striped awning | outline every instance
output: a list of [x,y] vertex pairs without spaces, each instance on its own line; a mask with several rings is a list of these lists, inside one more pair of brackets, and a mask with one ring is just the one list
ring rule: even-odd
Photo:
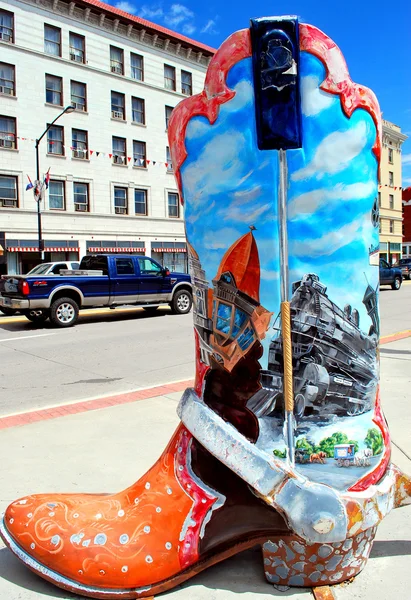
[[156,247],[152,246],[152,251],[154,252],[161,253],[181,253],[179,252],[186,253],[187,251],[188,250],[184,247],[179,248],[169,247]]
[[[46,246],[44,249],[45,252],[79,252],[79,247],[51,246]],[[8,246],[6,251],[13,252],[39,252],[39,246]]]
[[140,253],[145,254],[145,247],[115,247],[88,247],[86,251],[93,253]]

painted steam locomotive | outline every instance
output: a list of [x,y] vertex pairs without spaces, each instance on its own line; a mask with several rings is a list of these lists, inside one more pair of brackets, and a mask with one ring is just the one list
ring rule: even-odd
[[[302,417],[309,409],[320,410],[321,415],[342,412],[351,416],[361,414],[371,409],[375,398],[377,383],[377,369],[378,321],[376,293],[369,285],[363,300],[373,323],[368,334],[361,331],[359,327],[359,312],[348,305],[342,310],[330,300],[326,293],[326,288],[315,274],[306,274],[301,280],[293,284],[293,294],[291,300],[291,312],[295,413],[296,417]],[[280,334],[272,340],[269,348],[268,369],[261,371],[261,388],[249,401],[247,406],[259,417],[270,415],[274,411],[283,408],[283,395],[282,378],[283,372],[282,339]]]

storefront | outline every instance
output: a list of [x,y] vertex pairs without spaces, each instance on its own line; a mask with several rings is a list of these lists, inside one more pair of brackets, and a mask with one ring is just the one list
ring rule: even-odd
[[398,264],[401,257],[401,243],[389,242],[380,242],[380,257],[387,261],[388,263],[393,265]]
[[187,273],[188,271],[188,266],[187,247],[185,242],[152,242],[151,254],[152,258],[159,262],[162,266],[167,267],[172,271]]
[[103,240],[99,241],[93,240],[86,243],[87,254],[95,254],[102,253],[107,254],[116,253],[133,254],[131,253],[141,254],[145,254],[145,242],[139,241],[111,241]]
[[74,240],[44,240],[44,257],[43,261],[39,251],[38,240],[5,239],[6,255],[6,272],[9,274],[24,274],[26,273],[41,262],[70,261],[79,261],[79,246],[78,241]]

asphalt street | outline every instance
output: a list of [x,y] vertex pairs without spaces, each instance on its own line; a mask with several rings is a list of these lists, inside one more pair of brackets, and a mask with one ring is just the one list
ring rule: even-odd
[[[24,317],[0,317],[0,362],[2,369],[2,377],[0,383],[0,416],[62,404],[73,401],[131,391],[168,382],[190,379],[194,376],[194,344],[192,326],[192,315],[173,315],[167,307],[159,309],[153,317],[140,309],[127,309],[84,311],[78,324],[71,329],[55,329],[49,323],[36,327]],[[384,287],[380,295],[381,329],[384,335],[411,328],[411,282],[406,282],[398,292]]]

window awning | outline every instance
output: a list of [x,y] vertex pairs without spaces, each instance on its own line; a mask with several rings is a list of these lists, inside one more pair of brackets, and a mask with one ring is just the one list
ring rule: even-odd
[[[78,241],[70,240],[71,241],[61,240],[44,240],[44,252],[79,252]],[[6,248],[8,252],[39,252],[39,247],[38,240],[10,239],[6,241]]]
[[141,246],[142,247],[117,247],[119,246],[111,247],[103,247],[97,246],[99,247],[88,247],[86,252],[97,253],[140,253],[145,254],[145,247]]
[[152,251],[159,253],[186,253],[187,249],[186,244],[181,242],[153,242],[152,245]]

